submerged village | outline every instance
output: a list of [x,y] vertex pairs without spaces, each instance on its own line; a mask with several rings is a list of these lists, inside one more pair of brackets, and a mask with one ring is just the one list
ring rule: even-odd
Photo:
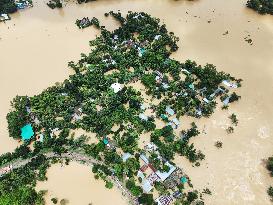
[[[192,137],[197,136],[200,132],[194,122],[189,129],[183,129],[183,123],[182,116],[190,116],[196,118],[210,117],[217,105],[224,109],[228,109],[229,104],[239,100],[236,90],[241,86],[241,79],[237,79],[226,73],[217,71],[214,65],[208,64],[203,67],[189,60],[184,63],[171,59],[170,55],[178,49],[177,42],[179,38],[167,30],[165,25],[160,23],[159,19],[152,17],[144,12],[138,13],[130,12],[124,17],[118,12],[111,12],[104,14],[112,17],[122,25],[111,33],[95,17],[91,20],[87,18],[76,20],[78,28],[85,28],[92,25],[101,30],[101,35],[94,40],[90,41],[91,50],[90,54],[83,54],[78,62],[69,62],[69,66],[75,73],[62,83],[57,84],[44,90],[41,94],[33,96],[16,96],[12,102],[13,109],[7,116],[9,133],[11,137],[25,142],[12,153],[7,153],[0,156],[0,185],[0,204],[44,204],[43,197],[45,192],[41,191],[37,193],[34,188],[37,181],[46,181],[46,173],[51,164],[63,162],[68,165],[70,161],[78,161],[92,167],[96,179],[103,180],[106,188],[118,187],[131,204],[163,205],[176,204],[204,204],[202,194],[212,194],[205,186],[203,192],[196,191],[183,167],[178,167],[173,161],[175,154],[183,156],[189,160],[194,166],[199,166],[205,156],[202,152],[196,149],[189,141]],[[73,131],[80,128],[96,135],[97,143],[86,143],[88,139],[84,134],[76,140],[73,136]],[[143,137],[148,138],[150,142],[142,143]],[[59,199],[53,198],[52,202],[57,203]],[[236,116],[232,119],[236,123]],[[228,131],[232,132],[233,126]]]
[[[204,67],[186,58],[175,58],[178,50],[183,49],[184,43],[189,45],[188,38],[184,39],[186,33],[175,30],[176,23],[183,21],[190,24],[197,23],[201,29],[211,29],[216,23],[221,13],[209,5],[211,12],[203,1],[199,1],[205,11],[204,16],[198,9],[194,12],[186,7],[196,5],[197,0],[186,5],[185,18],[168,21],[159,14],[137,7],[128,12],[128,8],[119,10],[120,4],[94,13],[103,3],[98,3],[91,13],[78,13],[66,19],[70,24],[62,23],[64,32],[94,32],[93,38],[88,36],[89,48],[78,60],[68,62],[69,74],[56,84],[51,82],[36,93],[11,94],[12,103],[5,114],[7,123],[8,134],[18,146],[14,150],[0,155],[0,205],[16,205],[75,204],[89,201],[89,205],[106,204],[94,199],[94,189],[98,189],[98,198],[107,197],[115,205],[121,205],[113,195],[119,194],[126,204],[143,205],[193,205],[216,204],[266,204],[273,200],[273,189],[271,180],[273,175],[273,158],[269,152],[261,151],[270,148],[270,129],[266,125],[264,107],[271,117],[268,94],[262,94],[262,85],[269,81],[259,82],[259,79],[270,79],[270,72],[267,77],[259,78],[262,72],[266,73],[266,65],[262,71],[256,70],[253,82],[261,84],[251,87],[251,75],[245,75],[232,69],[228,69],[212,57],[201,61]],[[235,37],[237,30],[225,26],[211,32],[218,32],[219,38],[232,44],[242,41],[240,52],[253,49],[248,53],[249,63],[241,64],[226,54],[227,61],[236,61],[223,65],[253,73],[253,66],[259,67],[259,55],[251,56],[251,52],[258,52],[262,40],[256,37],[266,35],[265,25],[260,23],[272,20],[269,16],[273,14],[273,0],[246,0],[243,5],[256,15],[265,16],[262,22],[248,16],[241,31],[244,36],[239,41],[229,41]],[[51,0],[37,3],[30,0],[2,0],[0,4],[0,24],[6,26],[13,33],[17,27],[26,25],[14,20],[19,16],[12,14],[18,11],[27,12],[38,4],[52,13],[62,15],[62,9],[78,9],[75,5],[95,0],[83,0],[69,1]],[[50,187],[37,188],[40,184],[60,178],[66,168],[74,165],[86,168],[86,174],[80,169],[67,176],[76,180],[82,175],[85,181],[94,180],[85,194],[90,196],[85,200],[72,200],[67,193],[62,195],[55,192],[50,192]],[[99,19],[112,20],[118,26],[110,30],[108,25],[104,25]],[[43,24],[45,36],[53,39],[48,32],[52,25],[39,23],[38,31]],[[68,183],[57,181],[52,185],[61,184],[60,189],[63,193]],[[207,55],[216,55],[198,46],[192,51],[197,52],[196,48]],[[60,171],[54,178],[50,173],[53,167],[59,167]],[[0,46],[4,46],[3,41],[6,36],[0,35]],[[214,133],[212,127],[217,127],[223,131]],[[258,94],[257,98],[251,98],[254,89]],[[262,61],[266,63],[266,55],[262,52]],[[178,6],[179,1],[172,1],[174,7]],[[217,38],[206,45],[219,42]],[[192,60],[196,55],[185,55]],[[237,59],[245,61],[244,54]],[[80,182],[80,193],[84,185]],[[265,170],[262,176],[259,168]],[[213,202],[212,198],[222,198]],[[227,48],[221,46],[211,49]],[[208,146],[199,146],[204,142]],[[201,42],[193,36],[194,41]],[[213,14],[206,16],[209,11]],[[215,176],[219,172],[226,172]],[[96,186],[102,184],[101,189]],[[234,73],[234,77],[228,73]]]

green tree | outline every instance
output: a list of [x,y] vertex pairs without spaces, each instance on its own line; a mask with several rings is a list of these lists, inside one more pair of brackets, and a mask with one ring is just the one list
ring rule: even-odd
[[106,181],[105,187],[109,189],[112,189],[113,187],[113,183],[108,181]]
[[271,198],[273,201],[273,187],[271,185],[268,189],[267,194],[268,192],[268,194]]
[[20,186],[20,187],[12,191],[8,192],[4,192],[4,193],[0,195],[0,204],[3,205],[11,205],[9,204],[16,205],[20,205],[24,204],[33,205],[40,205],[44,204],[43,198],[41,193],[39,194],[36,193],[34,189],[26,186]]
[[270,171],[272,176],[273,176],[273,155],[271,158],[270,156],[267,160],[267,162],[266,166],[269,171]]
[[56,198],[52,198],[51,201],[55,204],[59,203],[58,202],[58,199]]
[[148,194],[144,193],[138,198],[138,202],[141,204],[146,205],[153,205],[154,203],[153,196],[152,194]]
[[0,3],[0,13],[13,13],[17,11],[17,8],[14,0],[1,0]]

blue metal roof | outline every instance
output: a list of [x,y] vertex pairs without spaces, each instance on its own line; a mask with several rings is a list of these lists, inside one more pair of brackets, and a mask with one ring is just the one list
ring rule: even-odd
[[34,134],[33,128],[32,128],[31,124],[29,124],[25,125],[25,126],[21,128],[21,135],[23,140],[29,140]]

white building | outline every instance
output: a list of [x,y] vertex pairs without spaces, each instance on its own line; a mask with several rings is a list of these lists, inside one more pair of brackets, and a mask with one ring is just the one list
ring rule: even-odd
[[169,106],[167,106],[165,110],[167,114],[169,114],[171,116],[175,114],[175,111]]
[[238,88],[238,85],[234,83],[231,83],[227,80],[223,80],[222,83],[227,86],[231,88]]
[[117,83],[115,83],[111,85],[111,87],[114,91],[114,93],[116,93],[120,91],[121,89],[122,91],[122,87],[121,84]]
[[146,114],[140,113],[139,116],[140,119],[146,121],[148,120],[148,116],[144,115]]
[[157,35],[153,38],[156,40],[159,40],[161,37],[161,35]]
[[168,162],[166,162],[165,165],[166,165],[170,168],[168,172],[164,172],[156,171],[155,173],[157,174],[161,181],[163,181],[169,177],[176,169],[176,167],[172,165]]
[[209,103],[209,100],[207,98],[203,98],[203,101],[207,103]]
[[0,17],[0,21],[5,21],[10,20],[10,18],[8,14],[1,14]]
[[153,188],[153,187],[147,179],[144,179],[142,183],[142,186],[143,190],[145,193],[149,193]]
[[150,152],[155,151],[156,151],[158,147],[153,143],[151,142],[152,143],[148,143],[147,146],[146,144],[144,148],[148,151]]
[[226,98],[223,102],[224,105],[228,105],[230,97],[230,96]]
[[124,153],[122,157],[123,162],[126,162],[132,155],[129,153]]

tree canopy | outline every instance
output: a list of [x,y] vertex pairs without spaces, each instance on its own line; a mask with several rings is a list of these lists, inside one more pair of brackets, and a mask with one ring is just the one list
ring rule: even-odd
[[247,3],[247,7],[248,7],[256,11],[261,14],[269,14],[273,15],[273,0],[248,0]]

